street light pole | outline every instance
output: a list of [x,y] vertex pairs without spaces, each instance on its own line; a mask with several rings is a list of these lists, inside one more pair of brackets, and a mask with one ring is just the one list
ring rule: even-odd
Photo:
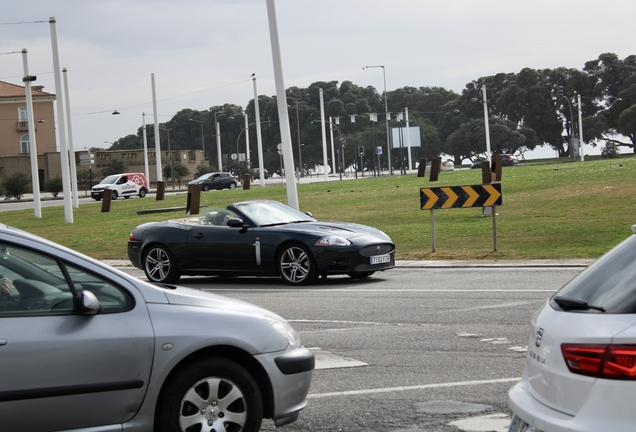
[[299,99],[288,97],[288,99],[291,99],[295,101],[296,108],[297,122],[297,129],[298,151],[298,163],[300,175],[300,177],[303,177],[303,168],[302,164],[301,147],[301,138],[300,131],[299,114],[298,103]]
[[217,119],[217,114],[222,113],[224,113],[224,111],[214,112],[215,122],[216,139],[217,143],[217,149],[218,167],[219,171],[223,171],[222,164],[221,139],[220,141],[220,126]]
[[484,112],[485,129],[486,139],[486,144],[487,158],[490,162],[492,159],[490,142],[489,123],[488,113],[487,98],[486,87],[484,84],[482,87],[482,92]]
[[171,173],[172,185],[173,191],[175,188],[174,167],[174,162],[173,157],[171,153],[170,136],[170,130],[172,129],[160,127],[161,130],[163,130],[167,131],[168,135],[168,151],[170,158],[170,167]]
[[189,121],[199,122],[201,130],[202,148],[203,156],[203,160],[205,160],[205,153],[204,138],[204,134],[203,125],[204,121],[200,121],[190,118]]
[[393,175],[392,159],[391,152],[390,134],[389,129],[389,121],[388,102],[387,95],[386,82],[385,65],[378,65],[376,66],[364,66],[362,70],[369,68],[382,68],[383,72],[384,86],[385,113],[386,129],[387,153],[389,164],[389,175]]

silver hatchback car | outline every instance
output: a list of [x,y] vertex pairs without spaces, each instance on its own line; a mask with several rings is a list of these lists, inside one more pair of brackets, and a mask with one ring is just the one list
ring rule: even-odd
[[305,406],[314,367],[314,354],[302,347],[296,333],[283,318],[257,306],[194,289],[149,284],[64,247],[25,232],[0,224],[0,429],[11,432],[30,431],[257,431],[263,418],[272,418],[278,427],[293,422]]

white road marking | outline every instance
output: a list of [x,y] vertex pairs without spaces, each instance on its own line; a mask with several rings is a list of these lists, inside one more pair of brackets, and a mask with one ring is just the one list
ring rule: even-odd
[[527,346],[523,347],[519,346],[514,346],[509,348],[509,350],[515,351],[518,352],[526,352],[528,351],[528,347]]
[[310,399],[339,396],[350,396],[393,392],[400,391],[406,391],[432,389],[479,385],[505,383],[518,381],[522,378],[518,377],[519,378],[507,378],[487,380],[467,381],[446,383],[430,384],[397,387],[347,391],[326,393],[318,393],[310,394],[306,397]]
[[463,419],[451,422],[449,425],[454,426],[464,431],[475,432],[507,432],[511,421],[510,417],[507,414],[498,413],[475,417]]
[[315,370],[317,370],[357,367],[368,366],[368,364],[364,362],[349,358],[337,355],[327,351],[323,351],[320,347],[307,348],[314,353],[315,359]]

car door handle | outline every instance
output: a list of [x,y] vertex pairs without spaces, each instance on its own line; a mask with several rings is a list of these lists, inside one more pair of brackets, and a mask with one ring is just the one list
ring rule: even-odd
[[200,239],[204,238],[204,234],[202,233],[198,233],[193,236],[196,239]]
[[5,339],[0,339],[0,346],[3,346],[7,344],[7,340]]

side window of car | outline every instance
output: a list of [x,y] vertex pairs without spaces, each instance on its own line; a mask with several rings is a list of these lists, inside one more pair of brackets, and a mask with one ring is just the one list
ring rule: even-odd
[[104,278],[100,276],[69,264],[66,264],[66,268],[71,279],[74,287],[78,294],[85,290],[93,293],[97,298],[101,307],[100,313],[111,313],[124,312],[130,310],[134,307],[134,299],[127,291]]
[[56,259],[50,256],[25,248],[0,242],[0,316],[40,315],[57,314],[70,314],[74,312],[73,303],[73,294]]

